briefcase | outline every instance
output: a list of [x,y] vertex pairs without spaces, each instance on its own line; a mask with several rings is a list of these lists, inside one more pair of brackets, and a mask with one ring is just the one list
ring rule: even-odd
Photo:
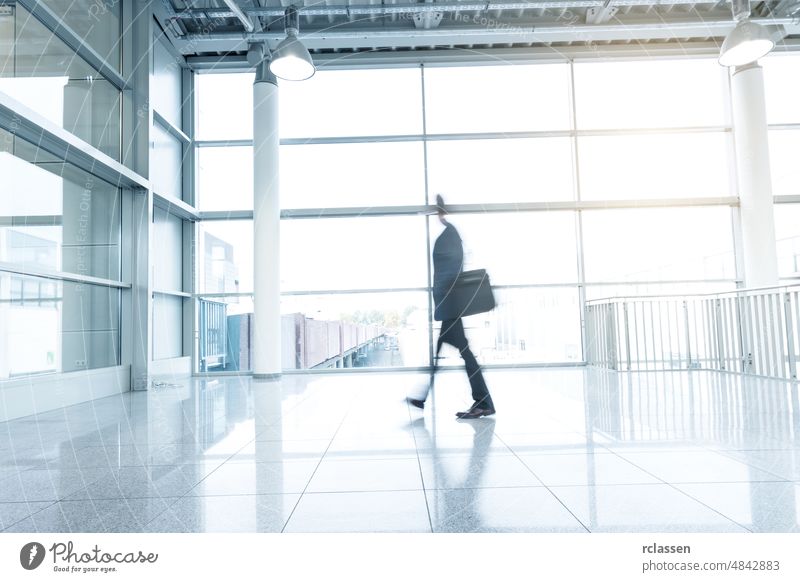
[[462,272],[441,302],[435,306],[434,317],[436,321],[450,320],[490,311],[496,305],[489,277],[484,269]]

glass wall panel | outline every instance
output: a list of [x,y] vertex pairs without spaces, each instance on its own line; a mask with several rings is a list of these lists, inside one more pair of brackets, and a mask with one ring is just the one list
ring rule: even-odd
[[618,136],[595,136],[579,138],[579,169],[582,200],[606,200],[649,198],[681,198],[730,196],[727,154],[727,135],[723,133],[704,133],[700,134],[677,134]]
[[400,293],[358,293],[334,295],[303,295],[282,297],[281,308],[283,322],[284,369],[305,369],[325,367],[378,367],[427,366],[429,361],[428,312],[428,298],[426,292],[404,292]]
[[249,146],[237,147],[198,147],[198,169],[197,200],[198,208],[203,211],[253,210],[253,148]]
[[120,190],[68,164],[53,161],[50,155],[39,156],[39,149],[0,130],[0,141],[5,145],[0,151],[0,174],[3,178],[3,191],[0,197],[0,261],[26,267],[52,270],[116,280],[120,279],[120,229],[121,225]]
[[156,293],[153,299],[153,320],[158,323],[153,326],[153,358],[157,360],[183,356],[182,334],[183,330],[183,298]]
[[773,195],[800,195],[800,165],[798,157],[800,150],[800,128],[791,130],[769,130],[769,150]]
[[[196,130],[197,140],[253,139],[253,82],[255,77],[254,73],[195,74],[195,89],[198,124]],[[281,121],[285,116],[285,98],[281,94]]]
[[436,193],[441,193],[447,203],[521,202],[567,200],[573,199],[572,160],[571,144],[569,138],[538,138],[534,139],[504,139],[449,141],[433,141],[428,143],[428,164],[429,190],[432,200]]
[[119,365],[119,334],[120,290],[104,287],[23,276],[0,272],[0,338],[0,380],[28,374],[77,371]]
[[120,160],[120,92],[26,11],[17,5],[9,15],[0,15],[0,90],[39,114],[115,159]]
[[317,290],[382,289],[418,287],[427,287],[427,252],[425,240],[425,223],[423,217],[372,217],[368,220],[358,218],[336,219],[310,219],[283,221],[281,225],[281,287],[282,291]]
[[199,287],[200,293],[230,293],[251,292],[253,288],[253,224],[251,220],[236,220],[234,221],[207,221],[199,223],[197,245]]
[[426,124],[428,133],[465,133],[533,131],[570,129],[569,67],[566,63],[540,65],[486,66],[441,68],[425,68],[425,92]]
[[796,54],[773,54],[768,57],[760,60],[759,64],[763,67],[767,116],[767,123],[774,124],[800,123],[800,111],[797,106],[797,99],[800,94],[800,56]]
[[158,250],[153,255],[154,286],[157,290],[166,291],[183,291],[183,221],[160,208],[154,208],[153,248]]
[[122,2],[117,0],[41,0],[90,46],[113,67],[119,70],[121,62],[121,19],[120,15]]
[[285,208],[321,208],[359,206],[413,205],[425,203],[424,159],[422,142],[399,142],[395,143],[366,143],[307,145],[287,145],[281,147],[280,169],[281,181],[281,206]]
[[416,135],[422,133],[421,81],[420,68],[380,69],[329,71],[319,71],[310,79],[301,83],[280,83],[281,118],[280,131],[282,138],[389,135]]
[[584,256],[587,281],[669,281],[713,279],[736,279],[733,255],[732,224],[730,209],[726,207],[709,208],[668,208],[583,211]]
[[793,277],[800,277],[800,204],[775,204],[774,209],[779,276],[784,278]]
[[182,70],[178,60],[172,55],[164,44],[169,41],[156,39],[153,45],[153,57],[154,63],[153,80],[150,87],[153,107],[157,111],[177,128],[182,128]]
[[[573,212],[527,212],[517,213],[461,214],[449,216],[447,220],[454,225],[461,235],[464,251],[464,270],[487,269],[493,285],[578,282],[575,216]],[[444,229],[439,220],[431,219],[431,245]]]
[[181,142],[157,123],[152,125],[151,146],[151,168],[150,172],[155,191],[159,194],[171,196],[182,200],[182,173],[183,147]]
[[[464,325],[471,349],[481,364],[512,364],[554,362],[577,362],[582,360],[579,296],[576,287],[560,288],[495,289],[497,306],[493,311],[464,318]],[[445,345],[440,355],[445,358],[440,361],[440,365],[461,365],[462,361],[457,349]],[[434,338],[438,337],[441,323],[435,322]]]
[[577,128],[582,129],[666,128],[671,127],[716,126],[725,124],[725,86],[727,70],[719,65],[715,59],[696,59],[662,60],[648,59],[638,61],[579,62],[574,64]]

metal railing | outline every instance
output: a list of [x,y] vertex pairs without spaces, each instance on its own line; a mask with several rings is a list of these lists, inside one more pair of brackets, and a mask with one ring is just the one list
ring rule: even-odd
[[669,295],[602,299],[587,302],[585,312],[587,364],[615,370],[662,370],[699,369],[728,371],[773,378],[797,380],[797,372],[800,320],[800,285],[785,286],[686,296]]
[[199,313],[200,325],[199,358],[201,371],[207,371],[210,365],[220,365],[225,368],[227,361],[227,303],[200,299],[199,304]]

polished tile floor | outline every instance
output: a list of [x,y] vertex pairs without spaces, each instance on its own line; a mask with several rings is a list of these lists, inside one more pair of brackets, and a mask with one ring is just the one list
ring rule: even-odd
[[620,374],[585,368],[492,370],[486,374],[499,413],[493,418],[458,422],[453,413],[468,406],[468,387],[463,372],[441,372],[425,412],[405,405],[404,397],[426,382],[424,374],[379,372],[286,376],[279,382],[261,382],[246,378],[191,379],[140,393],[130,393],[0,424],[0,530],[7,532],[784,532],[800,531],[800,407],[796,385],[708,372],[656,372]]

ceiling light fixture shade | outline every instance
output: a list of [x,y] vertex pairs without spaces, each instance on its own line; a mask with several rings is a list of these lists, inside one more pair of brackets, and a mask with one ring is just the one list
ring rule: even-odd
[[743,19],[737,23],[736,27],[729,33],[722,45],[719,58],[720,65],[728,67],[745,65],[765,56],[774,48],[775,44],[770,32],[767,28],[748,19]]
[[769,29],[759,24],[750,21],[750,0],[731,0],[731,8],[736,27],[726,36],[720,51],[719,64],[727,67],[744,65],[756,61],[767,54],[774,48],[775,44]]
[[295,6],[289,6],[285,12],[285,28],[287,37],[279,43],[273,53],[269,68],[274,75],[282,79],[292,81],[301,81],[312,77],[316,71],[313,61],[309,52],[303,44],[297,37],[299,30],[299,18]]

